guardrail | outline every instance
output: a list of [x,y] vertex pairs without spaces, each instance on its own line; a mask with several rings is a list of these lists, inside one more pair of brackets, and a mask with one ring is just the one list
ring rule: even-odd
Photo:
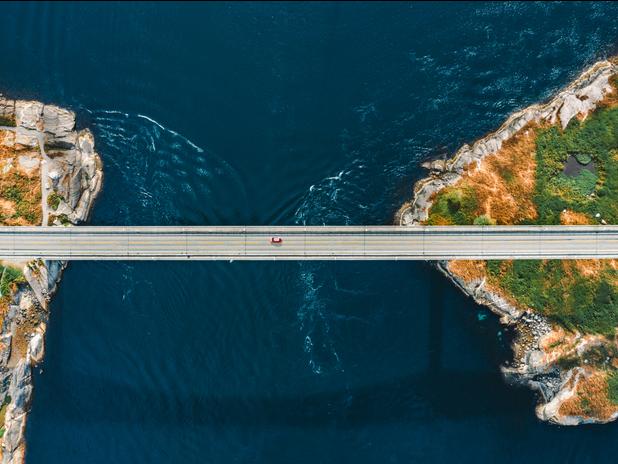
[[[618,226],[310,226],[81,226],[77,227],[0,227],[0,257],[24,260],[34,258],[68,260],[148,260],[159,259],[188,260],[440,260],[463,259],[575,259],[618,258]],[[281,237],[281,243],[272,243],[271,237]]]

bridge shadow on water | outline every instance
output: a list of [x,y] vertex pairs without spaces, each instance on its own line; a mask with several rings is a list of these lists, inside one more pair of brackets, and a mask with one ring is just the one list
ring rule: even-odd
[[[254,394],[250,383],[245,387],[246,393],[232,394],[217,394],[192,390],[186,379],[177,388],[169,381],[167,387],[159,389],[121,381],[112,377],[88,375],[60,365],[53,369],[59,371],[45,379],[45,394],[58,399],[37,410],[37,418],[46,421],[76,423],[101,423],[181,426],[219,426],[223,425],[257,427],[284,426],[315,428],[330,426],[353,428],[358,426],[406,423],[424,423],[434,419],[467,420],[473,417],[518,417],[525,421],[533,421],[533,393],[526,389],[506,386],[498,368],[489,371],[486,367],[463,369],[444,367],[445,324],[449,323],[446,313],[454,299],[465,306],[457,310],[471,318],[476,305],[449,284],[426,264],[427,271],[436,273],[429,280],[427,293],[432,305],[426,320],[428,336],[422,367],[415,361],[408,374],[353,385],[341,376],[329,379],[330,389],[308,391],[302,380],[287,379],[286,388],[300,393],[280,394],[281,388],[273,387],[273,393]],[[471,337],[482,352],[488,348],[484,337]],[[78,388],[83,393],[73,394]]]
[[[290,426],[308,428],[335,425],[339,427],[354,427],[358,425],[410,422],[424,422],[437,417],[452,419],[466,419],[477,416],[507,416],[527,408],[531,412],[531,393],[522,389],[506,388],[498,374],[480,372],[451,370],[425,374],[415,374],[370,385],[353,388],[285,396],[241,396],[209,395],[196,392],[179,394],[126,384],[100,377],[82,377],[73,388],[67,383],[51,385],[55,397],[76,399],[56,402],[38,413],[41,419],[77,423],[135,423],[183,426],[209,425],[270,426]],[[92,394],[72,395],[71,391],[75,386]]]

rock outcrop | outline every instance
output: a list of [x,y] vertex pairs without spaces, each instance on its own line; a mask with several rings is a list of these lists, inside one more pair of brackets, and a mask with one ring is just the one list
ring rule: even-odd
[[[87,130],[75,131],[75,113],[62,108],[37,102],[6,99],[0,95],[0,116],[4,122],[11,121],[15,127],[3,127],[0,131],[0,148],[33,151],[26,159],[19,162],[22,169],[40,169],[42,223],[46,225],[67,226],[75,225],[86,221],[102,184],[102,167],[100,159],[95,151],[93,135]],[[0,339],[0,415],[2,464],[14,464],[23,462],[25,453],[24,432],[33,389],[31,368],[44,358],[44,338],[48,315],[49,302],[56,290],[66,263],[59,261],[48,261],[36,260],[25,263],[2,260],[3,265],[23,268],[24,281],[16,284],[1,323]],[[14,169],[10,158],[5,164],[5,169]]]
[[[399,224],[406,226],[415,226],[426,221],[436,193],[460,180],[466,169],[479,165],[485,157],[497,153],[504,143],[530,123],[543,124],[559,124],[564,129],[572,118],[577,117],[583,120],[613,90],[609,79],[618,72],[618,61],[601,61],[592,66],[547,103],[530,106],[511,115],[499,129],[471,145],[463,145],[450,160],[428,162],[423,165],[431,171],[429,177],[421,180],[414,186],[412,202],[402,206],[396,219]],[[561,406],[573,396],[579,382],[590,375],[590,370],[578,367],[560,368],[543,348],[543,344],[553,329],[552,325],[544,316],[517,307],[487,285],[485,279],[464,280],[449,270],[448,262],[438,263],[438,268],[465,293],[500,316],[501,323],[516,326],[518,335],[513,345],[514,357],[513,363],[502,368],[505,378],[510,382],[527,385],[540,393],[540,402],[535,412],[540,419],[566,425],[593,422],[606,422],[616,419],[618,414],[613,414],[603,418],[593,418],[561,413]],[[575,344],[581,337],[581,343],[589,342],[579,334],[575,334]]]
[[547,103],[530,106],[511,115],[499,129],[471,145],[464,144],[452,158],[436,165],[439,169],[434,168],[434,163],[427,166],[439,172],[418,182],[414,187],[414,197],[411,204],[404,205],[398,215],[399,222],[404,225],[418,224],[426,219],[432,203],[431,198],[441,189],[458,181],[468,165],[479,162],[487,156],[495,153],[501,148],[503,143],[511,138],[530,122],[555,124],[558,120],[564,128],[572,118],[579,114],[583,119],[591,111],[595,109],[597,104],[612,89],[608,79],[618,71],[618,65],[608,61],[601,61],[594,65]]

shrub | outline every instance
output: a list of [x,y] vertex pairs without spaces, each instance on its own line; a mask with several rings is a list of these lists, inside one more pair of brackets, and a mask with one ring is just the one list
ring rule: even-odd
[[20,202],[22,199],[23,195],[21,190],[15,185],[11,185],[7,187],[2,191],[2,197],[8,200],[16,202]]
[[49,194],[47,198],[47,202],[48,206],[54,210],[56,210],[60,204],[64,199],[64,198],[55,192],[53,192]]
[[478,204],[476,194],[472,188],[447,188],[438,193],[431,209],[428,224],[433,225],[439,225],[438,218],[442,224],[468,225],[472,224],[477,215]]
[[486,262],[488,274],[493,277],[497,277],[501,275],[502,265],[503,261],[499,260],[490,260]]
[[0,276],[0,292],[2,296],[11,295],[14,285],[20,284],[25,282],[25,279],[22,273],[19,269],[9,266],[7,266],[2,269]]
[[483,215],[476,217],[473,222],[474,225],[496,225],[496,221],[489,216],[487,215]]

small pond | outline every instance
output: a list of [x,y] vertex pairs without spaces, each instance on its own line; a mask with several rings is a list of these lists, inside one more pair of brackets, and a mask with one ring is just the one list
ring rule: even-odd
[[582,170],[587,170],[595,174],[596,174],[596,166],[593,160],[591,155],[584,153],[571,153],[568,157],[564,167],[563,172],[566,176],[575,177],[579,175]]

